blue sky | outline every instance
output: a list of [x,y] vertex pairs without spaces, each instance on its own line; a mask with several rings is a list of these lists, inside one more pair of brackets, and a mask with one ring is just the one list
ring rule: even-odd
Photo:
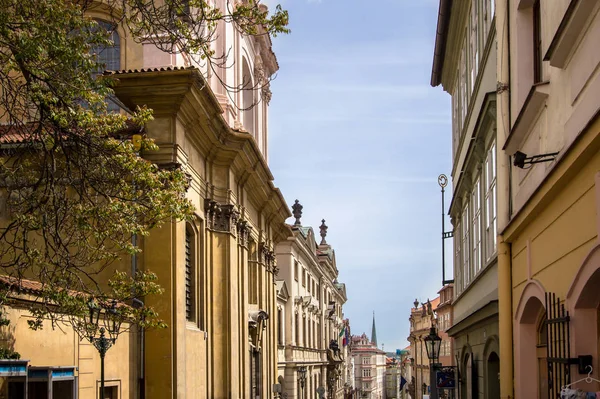
[[[438,0],[383,0],[375,2],[352,0],[284,0],[281,5],[289,11],[291,34],[274,38],[274,48],[281,68],[272,84],[269,129],[269,162],[277,184],[290,205],[297,199],[304,205],[302,223],[317,228],[324,217],[329,228],[327,240],[335,249],[340,278],[347,285],[348,301],[344,306],[344,315],[350,319],[353,334],[371,333],[372,315],[375,310],[379,347],[383,343],[387,352],[407,345],[409,310],[415,298],[424,301],[435,296],[441,284],[440,195],[437,177],[440,173],[449,174],[451,166],[451,128],[450,97],[440,89],[429,86],[438,6]],[[271,5],[278,3],[274,0],[265,2]]]

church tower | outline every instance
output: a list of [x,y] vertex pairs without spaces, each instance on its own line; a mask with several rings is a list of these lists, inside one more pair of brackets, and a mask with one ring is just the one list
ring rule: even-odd
[[375,322],[375,315],[373,311],[373,319],[372,330],[371,341],[376,347],[378,346],[377,341],[376,329]]

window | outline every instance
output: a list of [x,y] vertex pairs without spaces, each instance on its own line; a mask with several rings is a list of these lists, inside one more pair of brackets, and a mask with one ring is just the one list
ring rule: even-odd
[[472,220],[472,251],[473,277],[478,273],[481,268],[481,236],[480,232],[481,228],[481,206],[480,179],[478,176],[473,187],[471,207],[473,217]]
[[251,70],[245,57],[242,60],[242,104],[241,111],[242,125],[246,131],[256,138],[255,133],[255,116],[256,110],[255,89],[260,83],[253,82]]
[[542,48],[541,21],[540,4],[540,0],[535,0],[533,7],[533,57],[534,79],[534,84],[542,81],[542,67],[543,63],[542,56]]
[[362,376],[365,377],[371,377],[371,369],[363,369],[362,372]]
[[[111,45],[105,46],[95,46],[90,49],[91,53],[96,55],[99,66],[96,75],[101,75],[106,70],[111,70],[115,71],[121,69],[120,62],[120,38],[116,29],[116,25],[102,20],[96,20],[99,29],[105,30],[108,34]],[[120,108],[113,99],[108,99],[108,103],[107,107],[109,111],[118,111]]]
[[476,1],[472,1],[471,10],[471,15],[469,23],[469,65],[470,75],[469,96],[473,91],[475,82],[478,74],[479,54],[478,31],[477,9],[477,5]]
[[294,337],[295,345],[298,346],[299,346],[299,315],[297,312],[295,315],[295,332]]
[[363,383],[363,389],[369,389],[371,388],[371,384],[369,383]]
[[459,65],[460,69],[460,92],[459,96],[460,100],[460,108],[461,112],[460,125],[462,126],[466,117],[468,105],[467,96],[467,65],[465,53],[465,46],[463,42],[460,59]]
[[120,70],[120,38],[116,29],[116,25],[102,20],[96,20],[99,29],[105,30],[108,34],[111,45],[102,47],[98,46],[91,47],[92,54],[96,54],[98,62],[102,71],[98,71],[98,75],[105,70]]
[[469,211],[469,207],[468,202],[463,211],[462,218],[462,225],[463,229],[461,238],[462,252],[463,257],[462,261],[463,281],[463,288],[467,287],[471,280],[470,265],[469,256],[470,258],[470,245],[469,241],[470,237]]
[[277,313],[277,333],[278,345],[282,346],[283,344],[284,346],[283,333],[283,324],[284,322],[281,308],[278,308]]
[[298,261],[294,261],[294,275],[295,281],[298,281],[298,273],[299,265]]
[[308,277],[308,284],[307,289],[308,293],[311,293],[311,278],[309,274]]
[[303,268],[302,273],[302,286],[305,287],[306,287],[306,277],[307,279],[306,269]]
[[452,92],[452,113],[453,135],[453,155],[456,154],[458,147],[461,134],[460,120],[459,111],[459,90],[458,92],[459,84],[459,77],[457,73],[457,80],[455,84],[454,88]]
[[[105,386],[104,391],[104,398],[100,399],[117,399],[119,398],[118,393],[118,386]],[[99,397],[100,397],[100,393],[99,392]]]
[[367,365],[370,364],[370,358],[368,357],[363,357],[362,359],[362,363],[363,365]]
[[461,252],[462,242],[460,238],[460,235],[462,231],[461,226],[460,220],[458,220],[455,228],[455,232],[458,233],[458,239],[454,240],[455,250],[455,257],[454,264],[457,266],[454,268],[456,276],[456,294],[462,292],[463,286],[462,279],[462,275],[463,275],[461,266],[462,262],[462,256]]
[[317,300],[320,300],[320,287],[318,283],[316,285],[316,296]]
[[303,346],[306,347],[308,342],[307,341],[307,323],[306,316],[304,313],[302,318],[303,322],[303,326],[302,331],[303,336],[302,338]]
[[196,267],[195,260],[195,247],[194,249],[195,237],[194,230],[190,224],[186,224],[185,237],[185,305],[186,319],[189,321],[195,321],[195,306],[196,298],[195,291],[196,287],[195,280],[195,271]]
[[496,211],[497,213],[496,204],[496,143],[493,143],[487,153],[485,163],[485,205],[486,209],[485,222],[485,258],[487,262],[496,252]]
[[261,390],[262,365],[261,358],[261,352],[255,349],[251,349],[250,370],[250,383],[249,387],[251,392],[250,397],[253,398],[259,398]]

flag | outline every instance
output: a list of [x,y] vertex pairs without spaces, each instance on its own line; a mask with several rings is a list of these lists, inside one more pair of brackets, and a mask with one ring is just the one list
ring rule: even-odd
[[343,341],[343,346],[347,346],[349,342],[350,338],[350,333],[349,329],[345,328],[345,333]]
[[407,380],[405,378],[401,376],[400,389],[401,391],[407,382]]
[[344,326],[340,332],[339,335],[339,337],[342,337],[344,334],[346,327]]

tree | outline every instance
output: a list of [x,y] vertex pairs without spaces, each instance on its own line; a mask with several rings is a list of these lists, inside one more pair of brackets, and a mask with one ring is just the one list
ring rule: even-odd
[[152,308],[127,306],[132,300],[161,292],[154,274],[145,270],[132,274],[117,267],[124,257],[141,252],[131,237],[145,235],[164,222],[189,218],[193,212],[192,206],[185,198],[188,182],[186,174],[178,165],[156,165],[144,159],[142,155],[157,148],[145,135],[143,125],[152,118],[152,111],[144,108],[118,113],[108,111],[107,102],[113,94],[111,76],[97,76],[104,69],[93,50],[110,45],[110,34],[85,13],[100,7],[138,41],[150,41],[163,51],[189,53],[214,68],[225,67],[226,54],[216,54],[212,46],[219,23],[231,23],[243,34],[253,35],[287,33],[288,14],[279,7],[270,15],[258,1],[248,0],[222,11],[201,0],[105,0],[101,3],[88,0],[0,0],[0,199],[0,275],[4,276],[0,298],[9,298],[8,291],[20,290],[24,278],[36,281],[40,286],[30,310],[35,317],[30,323],[31,328],[41,328],[45,319],[70,322],[83,335],[87,326],[80,324],[91,299],[102,303],[115,299],[125,306],[119,306],[119,315],[130,322],[153,326],[162,324]]

